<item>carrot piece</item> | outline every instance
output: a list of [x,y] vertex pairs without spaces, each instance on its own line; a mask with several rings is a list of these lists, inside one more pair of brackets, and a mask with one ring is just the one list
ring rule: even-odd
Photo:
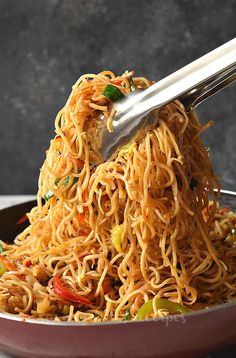
[[17,225],[21,225],[22,224],[28,220],[28,218],[26,214],[25,214],[19,218],[16,222]]
[[9,260],[4,257],[5,256],[0,255],[0,261],[2,261],[2,263],[6,266],[9,271],[15,271],[17,270],[14,264],[9,261]]
[[77,216],[77,218],[78,222],[82,224],[86,224],[85,221],[85,217],[84,213],[79,213]]
[[81,171],[83,170],[84,166],[85,163],[81,160],[77,158],[76,161],[78,166]]

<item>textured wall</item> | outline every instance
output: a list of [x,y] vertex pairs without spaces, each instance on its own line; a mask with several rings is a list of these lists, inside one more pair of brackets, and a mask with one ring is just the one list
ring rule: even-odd
[[[98,72],[104,69],[111,69],[121,74],[125,69],[135,69],[137,74],[144,75],[157,80],[176,69],[235,36],[236,32],[236,0],[230,0],[177,0],[121,0],[117,1],[103,0],[0,0],[0,145],[1,177],[0,194],[12,194],[35,193],[37,189],[37,179],[40,167],[44,158],[44,153],[49,144],[49,138],[53,136],[53,123],[55,115],[65,102],[72,85],[80,74],[88,72]],[[199,114],[202,121],[214,119],[216,123],[214,129],[209,130],[205,136],[206,143],[211,146],[215,170],[222,175],[223,187],[236,189],[236,85],[233,85],[200,107]]]

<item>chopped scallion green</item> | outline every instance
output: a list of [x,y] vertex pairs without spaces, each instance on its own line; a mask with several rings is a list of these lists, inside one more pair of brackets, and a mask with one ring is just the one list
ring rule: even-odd
[[58,178],[56,179],[54,184],[57,186],[61,180],[61,178]]
[[69,306],[68,305],[64,305],[62,309],[62,314],[67,315],[69,314]]
[[0,243],[0,253],[4,252],[4,249],[2,245]]
[[64,186],[68,185],[70,178],[69,174],[64,180],[63,184]]
[[127,309],[125,313],[125,320],[131,320],[132,317],[129,309]]
[[45,201],[47,201],[54,196],[54,193],[50,190],[49,190],[45,193],[44,197]]
[[78,182],[78,177],[74,177],[73,180],[73,185]]
[[134,92],[136,89],[136,87],[132,78],[130,78],[129,81],[130,88],[131,92]]
[[116,101],[124,97],[124,95],[121,91],[120,89],[113,85],[108,84],[105,88],[102,93],[104,96],[108,98],[112,101]]
[[61,115],[59,120],[58,123],[59,128],[61,128],[61,125],[62,115]]

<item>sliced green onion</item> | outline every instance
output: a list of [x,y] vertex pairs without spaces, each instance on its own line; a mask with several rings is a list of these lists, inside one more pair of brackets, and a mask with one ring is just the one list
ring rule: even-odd
[[[136,87],[132,78],[131,76],[128,80],[130,87],[130,91],[133,92],[136,90]],[[124,74],[128,74],[129,72],[127,69],[124,73]]]
[[4,274],[7,270],[6,266],[3,264],[4,263],[0,261],[0,276]]
[[131,314],[129,309],[127,309],[125,313],[125,320],[131,320],[132,318]]
[[[169,313],[174,314],[184,314],[190,312],[190,310],[186,307],[178,303],[173,302],[167,299],[161,298],[155,300],[155,305],[157,310],[160,309],[165,309],[169,311]],[[144,303],[138,311],[136,318],[138,320],[142,320],[146,318],[148,316],[153,313],[153,299]]]
[[61,178],[57,178],[54,183],[56,186],[58,185],[61,180]]
[[[63,184],[65,186],[67,186],[70,180],[70,176],[69,175],[64,179]],[[61,179],[62,178],[57,178],[54,183],[56,186],[60,183]],[[74,177],[73,179],[73,183],[74,185],[77,181],[78,182],[79,177],[78,179],[78,177]],[[78,169],[78,174],[82,173],[81,172],[81,170],[79,167]]]
[[47,201],[54,196],[54,193],[50,190],[49,190],[45,193],[44,197],[45,201]]
[[104,96],[108,98],[112,101],[116,101],[124,97],[124,95],[121,91],[120,89],[113,85],[108,84],[105,88],[102,93]]
[[59,128],[61,128],[61,125],[62,115],[61,115],[59,120],[58,123]]
[[3,253],[4,251],[4,249],[2,245],[0,243],[0,253]]
[[64,305],[62,309],[62,314],[67,315],[69,314],[69,306],[68,305]]
[[130,88],[131,92],[134,92],[136,89],[136,87],[132,78],[130,78],[129,81]]
[[78,182],[79,177],[78,179],[78,177],[74,177],[73,180],[73,185]]
[[64,186],[68,185],[70,178],[70,176],[67,176],[64,180],[63,184]]

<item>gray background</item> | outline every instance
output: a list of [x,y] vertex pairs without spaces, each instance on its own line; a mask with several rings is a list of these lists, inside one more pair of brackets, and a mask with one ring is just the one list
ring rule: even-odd
[[[0,0],[0,172],[1,176],[0,194],[34,194],[37,190],[37,179],[50,139],[53,135],[54,119],[57,112],[64,104],[73,84],[80,75],[87,72],[98,72],[107,68],[120,73],[127,69],[134,69],[138,75],[143,75],[157,80],[168,74],[201,55],[234,37],[236,33],[236,0],[178,0],[115,0]],[[232,85],[200,107],[199,113],[202,123],[210,119],[215,120],[215,127],[205,133],[205,143],[211,147],[215,170],[221,176],[224,189],[236,189],[236,100],[236,85]]]

